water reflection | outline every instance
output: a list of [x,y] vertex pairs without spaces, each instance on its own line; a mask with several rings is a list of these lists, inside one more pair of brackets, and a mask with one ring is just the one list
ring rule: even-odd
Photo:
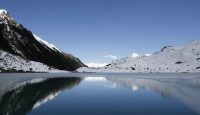
[[116,84],[119,84],[124,86],[127,87],[131,88],[134,91],[136,91],[140,89],[151,90],[153,90],[159,93],[165,98],[169,98],[170,96],[170,94],[167,87],[163,84],[162,83],[155,80],[144,79],[140,78],[119,78],[111,77],[107,79],[113,82],[113,83],[111,87],[114,88],[112,87],[116,87]]
[[[112,114],[116,113],[123,114],[187,114],[196,114],[192,111],[194,111],[200,114],[200,77],[171,77],[162,76],[156,77],[134,77],[130,75],[129,77],[121,75],[116,77],[112,76],[111,77],[104,75],[96,77],[95,78],[93,74],[89,77],[85,77],[81,76],[77,77],[49,78],[42,78],[39,74],[37,79],[35,79],[24,82],[22,82],[23,80],[11,87],[8,84],[9,90],[4,91],[1,86],[8,87],[1,83],[2,80],[7,80],[0,77],[0,94],[2,94],[0,102],[0,115],[23,115],[29,112],[28,114],[37,114],[44,111],[48,113],[47,114],[52,112],[63,114],[67,113],[70,114]],[[62,104],[56,101],[56,95],[62,102]],[[53,109],[49,109],[50,104]],[[77,84],[79,87],[74,88]],[[71,88],[74,90],[67,90]],[[7,81],[10,81],[10,77]],[[54,103],[50,103],[54,101]],[[6,83],[9,84],[10,82]],[[186,105],[187,107],[183,106]]]
[[167,99],[168,98],[173,98],[178,100],[185,105],[194,111],[200,114],[200,77],[193,77],[195,78],[190,77],[186,77],[180,78],[182,77],[176,78],[177,77],[166,78],[162,78],[162,76],[159,78],[135,78],[111,77],[107,79],[114,83],[116,88],[117,87],[116,84],[118,84],[122,85],[126,87],[132,88],[133,91],[136,91],[140,89],[148,90],[152,90],[161,94],[163,98]]
[[47,102],[47,101],[52,99],[59,94],[62,90],[71,88],[80,83],[81,79],[82,78],[51,78],[49,79],[45,79],[35,82],[35,80],[33,80],[30,82],[23,83],[19,85],[13,89],[4,94],[0,103],[0,115],[23,115],[25,114],[32,109],[33,109],[40,106],[43,103]]
[[85,77],[84,79],[85,81],[89,81],[94,82],[94,81],[98,82],[102,81],[106,81],[108,79],[105,77]]

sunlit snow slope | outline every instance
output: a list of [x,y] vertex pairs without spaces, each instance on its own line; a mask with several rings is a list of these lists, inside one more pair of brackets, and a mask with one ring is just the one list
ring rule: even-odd
[[0,50],[0,72],[8,72],[6,71],[13,72],[68,72],[66,71],[59,70],[49,66],[42,63],[37,62],[33,61],[27,60],[24,59],[19,56],[14,55],[5,51]]
[[125,58],[118,61],[115,61],[102,68],[94,69],[84,67],[77,70],[75,71],[80,72],[155,72],[200,72],[200,39],[189,44],[183,46],[175,47],[164,47],[161,51],[149,56],[130,57]]

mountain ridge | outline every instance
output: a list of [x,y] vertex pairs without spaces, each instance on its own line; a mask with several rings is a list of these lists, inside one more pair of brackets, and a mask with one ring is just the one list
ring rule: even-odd
[[78,72],[130,72],[137,73],[135,72],[148,73],[154,73],[161,72],[165,73],[178,72],[200,72],[200,40],[197,40],[190,43],[182,46],[174,47],[171,46],[162,48],[159,52],[152,54],[154,55],[147,56],[131,57],[127,57],[113,62],[104,67],[95,69],[96,68],[87,68],[83,67],[76,70]]

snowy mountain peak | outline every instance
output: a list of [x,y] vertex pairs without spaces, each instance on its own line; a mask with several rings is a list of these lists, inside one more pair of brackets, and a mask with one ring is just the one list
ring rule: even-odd
[[16,22],[14,20],[6,10],[2,9],[0,9],[0,23],[2,23],[9,24],[7,23],[12,24],[16,25]]
[[6,14],[8,12],[4,9],[0,9],[0,14]]

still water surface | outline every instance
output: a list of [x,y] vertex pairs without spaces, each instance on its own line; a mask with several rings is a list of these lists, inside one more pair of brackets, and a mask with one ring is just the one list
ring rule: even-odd
[[55,74],[0,74],[0,115],[5,115],[69,115],[131,115],[135,114],[140,115],[140,114],[165,115],[193,115],[200,114],[200,78],[199,74],[128,74]]

